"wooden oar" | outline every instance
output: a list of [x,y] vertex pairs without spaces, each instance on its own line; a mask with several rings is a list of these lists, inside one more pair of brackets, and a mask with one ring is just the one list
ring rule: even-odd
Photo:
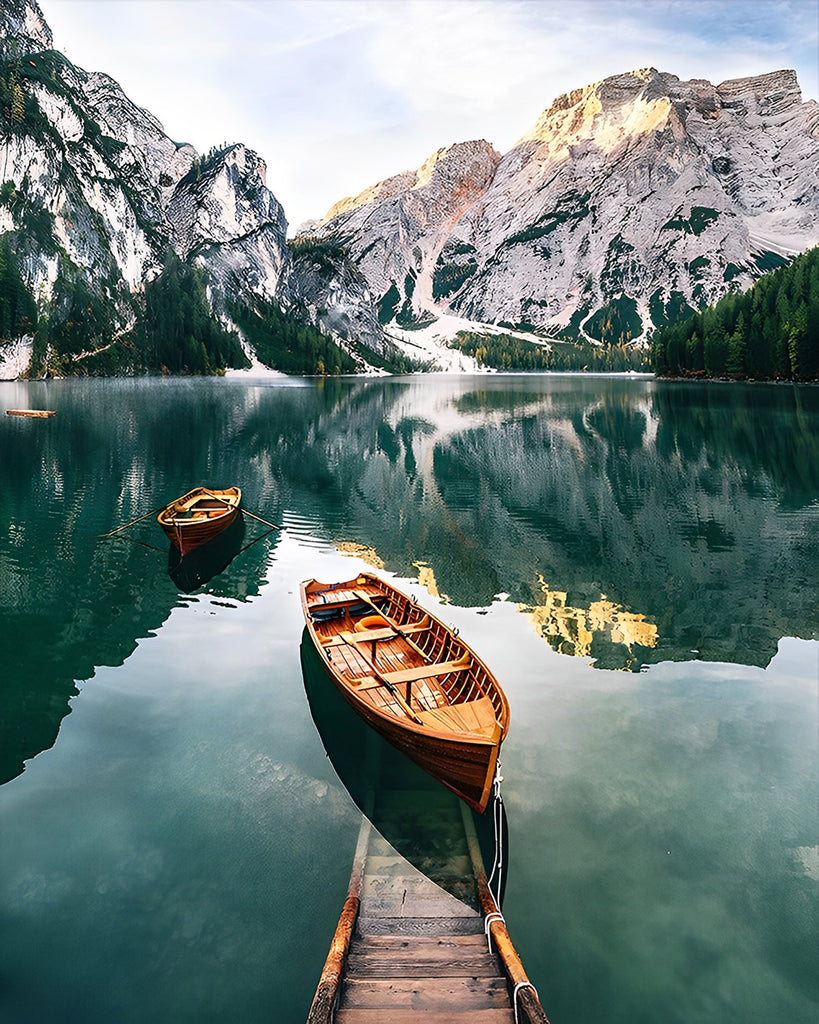
[[119,538],[128,542],[160,553],[165,555],[165,550],[130,536],[126,534]]
[[340,635],[343,641],[353,647],[357,652],[367,663],[372,673],[388,690],[402,709],[416,724],[423,725],[423,723],[400,693],[393,683],[388,680],[375,665],[373,661],[353,642],[346,639],[343,634]]
[[167,507],[167,503],[135,519],[128,523],[124,524],[112,531],[98,536],[98,538],[106,538],[114,535],[152,516],[157,514]]
[[[280,530],[283,528],[265,520],[251,512],[247,509],[240,506],[240,511],[274,530]],[[203,488],[204,493],[215,499],[220,501],[227,505],[231,504],[222,497],[213,493],[206,488]]]
[[271,523],[265,520],[244,508],[239,509],[245,514],[267,526],[274,530],[282,530],[282,527]]
[[269,535],[273,530],[269,530],[264,532],[244,546],[237,552],[237,556],[247,550],[252,546]]
[[394,629],[396,633],[406,641],[425,661],[429,661],[430,656],[411,639],[392,618],[380,609],[369,597],[365,591],[354,590],[356,597],[370,606]]

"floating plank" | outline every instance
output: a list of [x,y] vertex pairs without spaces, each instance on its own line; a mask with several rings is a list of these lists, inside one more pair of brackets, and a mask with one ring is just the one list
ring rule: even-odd
[[48,418],[56,415],[56,410],[14,409],[7,410],[7,415],[41,418]]

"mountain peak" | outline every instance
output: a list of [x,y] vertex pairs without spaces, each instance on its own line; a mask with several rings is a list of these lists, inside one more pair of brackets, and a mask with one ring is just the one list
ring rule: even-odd
[[676,79],[651,67],[615,75],[559,96],[543,113],[533,127],[518,140],[517,147],[529,142],[544,144],[557,160],[566,157],[569,147],[593,136],[596,144],[607,151],[622,141],[624,137],[647,133],[664,125],[671,108],[667,85]]
[[417,170],[401,172],[370,186],[355,196],[345,198],[334,205],[318,224],[325,225],[339,217],[365,207],[376,205],[412,192],[433,187],[438,183],[442,186],[479,181],[486,185],[500,160],[500,155],[486,140],[473,140],[445,146],[432,153]]
[[424,187],[438,177],[449,179],[463,177],[465,169],[477,164],[496,166],[500,159],[500,155],[485,139],[458,143],[443,147],[431,155],[417,171],[414,188]]
[[760,75],[725,81],[716,87],[716,91],[724,104],[736,104],[745,99],[757,114],[771,114],[780,113],[802,103],[802,94],[795,71],[791,69],[783,69]]

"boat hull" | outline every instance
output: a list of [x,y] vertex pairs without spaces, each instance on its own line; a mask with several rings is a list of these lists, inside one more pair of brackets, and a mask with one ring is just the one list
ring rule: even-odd
[[181,557],[209,542],[229,527],[238,517],[241,505],[241,491],[237,486],[221,490],[200,487],[195,488],[168,505],[157,517],[160,526],[172,545],[177,548]]
[[[368,638],[358,642],[355,658],[348,651],[350,633],[338,628],[335,633],[322,622],[328,606],[311,599],[322,585],[307,580],[302,586],[302,600],[308,634],[326,672],[344,699],[372,729],[480,813],[484,811],[492,791],[501,743],[508,727],[509,706],[495,678],[477,656],[440,621],[424,610],[422,621],[429,621],[429,631],[418,625],[420,610],[389,584],[370,574],[361,574],[355,581],[334,585],[342,593],[359,592],[356,585],[370,589],[370,593],[390,603],[386,621],[396,624],[409,652],[416,651],[414,666],[407,671],[381,672],[377,666],[376,643],[388,638],[379,635],[390,631],[371,627],[373,615],[346,616],[348,624],[365,622],[364,638],[376,637],[372,644],[372,655],[357,656],[360,649],[369,650]],[[491,700],[490,718],[472,728],[435,727],[439,715],[447,718],[452,708],[459,718],[472,708],[481,705],[484,715]],[[410,693],[422,678],[435,682],[435,699],[443,703],[424,711]],[[455,655],[442,662],[434,652],[443,649]],[[443,685],[439,686],[433,669],[441,665]],[[371,674],[360,677],[361,665],[369,665]],[[379,704],[371,696],[376,690],[382,691]],[[427,661],[422,657],[424,644],[430,649]],[[406,642],[410,630],[414,631],[415,641]],[[392,650],[384,661],[396,660]],[[468,657],[469,669],[461,668]]]
[[357,702],[346,687],[340,684],[338,678],[331,673],[331,678],[345,699],[376,732],[458,796],[479,813],[485,810],[492,788],[499,751],[499,740],[479,742],[458,737],[449,738],[429,735],[392,722],[384,716],[373,713],[363,702]]

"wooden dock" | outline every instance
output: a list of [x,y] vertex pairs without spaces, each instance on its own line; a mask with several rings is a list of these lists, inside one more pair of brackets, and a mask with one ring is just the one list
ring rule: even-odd
[[[441,797],[441,806],[424,815],[424,826],[441,830],[444,857],[419,869],[398,853],[364,817],[358,841],[348,893],[308,1017],[308,1024],[509,1024],[548,1024],[546,1014],[513,946],[505,924],[486,881],[479,846],[470,811],[448,794]],[[383,826],[385,812],[391,819],[384,831],[393,836],[403,818],[409,830],[419,825],[411,813],[412,794],[405,809],[398,794],[393,794],[389,810],[373,817]]]

